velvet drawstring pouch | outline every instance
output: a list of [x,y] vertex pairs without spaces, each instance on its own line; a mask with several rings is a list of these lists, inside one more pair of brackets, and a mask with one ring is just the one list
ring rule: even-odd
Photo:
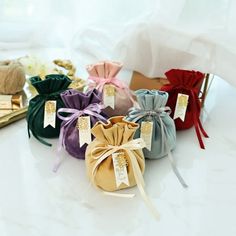
[[103,97],[103,104],[105,108],[104,111],[107,115],[109,117],[122,115],[126,115],[129,108],[133,106],[134,102],[131,92],[128,87],[125,83],[118,79],[118,74],[122,67],[122,64],[115,62],[104,61],[106,62],[101,62],[87,66],[87,70],[89,74],[88,82],[89,89],[94,88],[98,89],[102,93]]
[[[89,135],[90,142],[92,140],[91,131],[88,126],[87,134],[83,133],[83,130],[80,135],[79,122],[79,118],[88,118],[89,123],[88,125],[92,128],[97,121],[101,121],[106,122],[106,116],[102,112],[101,99],[102,101],[101,94],[98,90],[94,89],[87,92],[88,93],[83,93],[73,89],[71,89],[66,91],[61,94],[62,101],[64,102],[65,106],[57,111],[58,116],[62,121],[59,142],[60,147],[62,147],[72,156],[76,158],[83,159],[85,158],[85,151],[87,147],[88,143],[83,141],[83,137]],[[79,142],[82,141],[83,143]],[[86,122],[86,120],[83,121]]]
[[131,108],[127,116],[126,115],[126,120],[138,123],[140,127],[136,132],[134,138],[142,138],[146,144],[146,146],[143,150],[145,158],[152,159],[159,159],[165,156],[169,158],[171,164],[174,172],[178,178],[183,187],[187,187],[187,185],[179,173],[177,169],[173,158],[171,152],[176,146],[176,132],[175,125],[173,120],[170,116],[171,110],[166,105],[168,98],[168,93],[162,91],[154,90],[140,89],[135,92],[139,106],[139,108]]
[[[145,164],[144,157],[142,152],[142,148],[132,150],[130,149],[117,149],[117,153],[123,155],[123,161],[127,172],[127,176],[129,183],[128,185],[122,182],[118,187],[115,175],[115,168],[113,162],[113,153],[110,152],[113,146],[116,147],[124,145],[130,142],[132,143],[134,134],[138,127],[138,124],[126,121],[122,121],[123,117],[114,117],[109,119],[107,125],[99,121],[92,129],[92,133],[95,137],[94,141],[89,144],[86,151],[86,163],[87,173],[90,179],[95,186],[97,186],[106,191],[110,191],[111,192],[117,190],[122,189],[136,185],[133,167],[133,163],[131,162],[130,151],[132,153],[136,162],[140,173],[143,174],[144,172]],[[103,153],[110,154],[101,157]]]
[[[147,136],[148,142],[150,139],[149,146],[143,149],[145,158],[152,159],[158,159],[166,156],[169,151],[174,149],[176,144],[176,132],[175,125],[173,120],[170,116],[170,108],[165,106],[168,99],[168,93],[156,90],[139,89],[135,92],[139,106],[141,108],[131,108],[127,116],[126,115],[126,120],[133,122],[137,122],[141,127],[135,132],[135,138],[139,138],[142,134],[143,137]],[[148,131],[148,134],[144,133]],[[141,132],[141,128],[143,132]]]
[[209,137],[203,128],[200,119],[201,106],[200,101],[198,96],[200,89],[202,83],[204,78],[204,74],[200,72],[196,71],[183,70],[177,69],[173,69],[165,73],[165,74],[170,83],[162,87],[161,90],[168,92],[169,96],[168,100],[167,105],[171,108],[172,112],[171,116],[173,117],[177,130],[181,130],[190,128],[194,125],[196,132],[199,141],[200,147],[204,149],[205,147],[202,139],[201,134],[205,137]]
[[109,119],[107,124],[99,122],[92,128],[92,132],[95,138],[88,146],[86,151],[85,158],[87,173],[90,180],[95,187],[102,190],[104,194],[119,197],[125,197],[132,198],[135,194],[115,193],[114,191],[128,188],[137,185],[137,186],[144,201],[155,217],[160,218],[155,208],[146,193],[144,187],[145,183],[144,182],[143,176],[145,168],[145,161],[142,150],[145,145],[143,139],[133,139],[134,135],[139,126],[138,124],[124,120],[122,116],[116,116]]
[[60,94],[66,90],[72,81],[66,76],[61,74],[52,74],[50,75],[46,75],[44,81],[38,75],[29,79],[33,87],[37,90],[38,94],[30,100],[28,109],[27,113],[28,133],[30,138],[30,131],[36,139],[37,139],[42,143],[46,145],[51,146],[51,144],[45,141],[43,138],[54,138],[59,136],[60,130],[61,120],[57,118],[56,113],[58,109],[64,107],[64,104],[60,96]]

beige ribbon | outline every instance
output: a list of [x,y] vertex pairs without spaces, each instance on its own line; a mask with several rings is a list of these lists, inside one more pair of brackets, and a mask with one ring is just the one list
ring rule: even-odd
[[[135,156],[132,151],[135,150],[141,149],[145,147],[145,142],[140,138],[129,141],[129,142],[126,143],[119,146],[115,146],[109,145],[95,148],[92,152],[91,154],[93,155],[95,160],[97,160],[92,171],[92,175],[93,177],[92,181],[95,186],[96,186],[95,182],[95,178],[97,171],[97,169],[99,166],[103,161],[114,153],[120,150],[124,150],[129,156],[130,157],[131,165],[133,169],[134,176],[137,186],[144,201],[147,206],[150,210],[154,216],[155,218],[159,220],[159,214],[149,198],[144,189],[145,183],[139,165]],[[122,197],[120,196],[125,194],[119,194],[115,193],[105,192],[105,194],[110,195]],[[93,154],[97,151],[102,151],[101,155],[96,156],[96,154]],[[131,197],[135,196],[132,194],[129,196],[121,196],[124,197]]]

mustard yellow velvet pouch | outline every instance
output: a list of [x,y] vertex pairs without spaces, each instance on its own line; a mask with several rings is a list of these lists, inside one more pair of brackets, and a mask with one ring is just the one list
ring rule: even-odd
[[126,194],[112,193],[115,191],[131,187],[137,185],[141,195],[145,203],[157,220],[159,219],[159,215],[145,191],[144,186],[145,185],[143,177],[145,166],[145,161],[142,150],[145,146],[144,140],[140,138],[137,139],[133,139],[135,133],[139,126],[138,124],[124,120],[123,116],[111,117],[106,124],[102,123],[101,121],[97,122],[92,129],[92,133],[95,138],[87,147],[85,157],[87,172],[89,178],[94,186],[103,190],[105,194],[121,197],[133,197],[135,194]]
[[143,143],[140,143],[140,139],[136,140],[133,140],[134,134],[139,127],[139,125],[135,123],[127,121],[124,121],[122,116],[109,118],[107,125],[99,121],[92,129],[92,134],[94,135],[95,139],[88,145],[85,156],[87,172],[89,178],[95,186],[110,192],[134,186],[136,183],[134,168],[138,169],[139,173],[144,174],[145,162],[142,150]]

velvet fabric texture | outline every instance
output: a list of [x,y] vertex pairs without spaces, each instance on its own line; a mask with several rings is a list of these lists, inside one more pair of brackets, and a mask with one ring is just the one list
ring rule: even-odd
[[180,93],[185,94],[189,96],[187,108],[184,122],[179,118],[174,120],[177,131],[178,130],[188,129],[194,125],[195,127],[201,148],[204,148],[204,145],[202,141],[200,132],[206,137],[208,137],[201,124],[200,119],[201,104],[198,96],[200,89],[202,83],[204,78],[204,74],[200,72],[196,71],[192,71],[176,69],[173,69],[165,73],[165,74],[170,83],[170,84],[164,86],[160,89],[169,93],[169,97],[167,105],[171,108],[172,112],[171,116],[173,117],[175,109],[178,94]]
[[[112,156],[110,155],[104,160],[100,163],[97,169],[96,174],[93,179],[93,170],[96,163],[97,162],[96,157],[100,155],[105,152],[98,149],[100,147],[104,147],[109,149],[108,145],[121,145],[133,140],[134,133],[138,129],[139,125],[132,122],[124,121],[122,116],[118,117],[114,117],[109,119],[107,124],[99,122],[92,128],[92,132],[95,138],[87,147],[85,161],[86,159],[86,167],[88,176],[94,185],[106,191],[115,191],[121,189],[127,188],[128,186],[122,183],[117,189]],[[129,155],[125,151],[125,157],[128,163],[127,170],[130,187],[136,185],[136,183],[132,166]],[[143,154],[141,149],[136,150],[132,150],[132,152],[135,156],[142,174],[144,173],[145,166],[145,162]]]
[[101,62],[87,66],[87,70],[89,74],[89,88],[96,88],[103,93],[104,91],[104,86],[105,84],[114,86],[116,91],[115,96],[115,110],[110,107],[106,107],[104,110],[108,117],[124,115],[126,115],[129,108],[133,106],[134,101],[132,97],[131,91],[128,89],[127,85],[117,78],[117,76],[122,67],[122,63],[112,62],[107,61],[105,62]]
[[[91,129],[97,121],[101,120],[106,122],[106,117],[101,111],[98,106],[101,102],[102,98],[100,93],[95,89],[91,90],[86,93],[83,93],[76,90],[71,89],[61,93],[61,97],[65,105],[65,108],[71,108],[66,115],[66,119],[62,122],[61,127],[60,139],[63,140],[61,144],[66,151],[72,156],[76,158],[83,159],[85,158],[85,151],[87,147],[87,144],[84,144],[81,148],[79,141],[79,129],[76,127],[79,116],[73,117],[73,116],[81,111],[80,115],[83,116],[85,115],[90,116]],[[61,114],[60,110],[67,110],[65,109],[61,109],[57,112]],[[88,109],[88,113],[86,115],[86,109]],[[69,116],[71,119],[67,120]],[[70,115],[67,114],[70,113]]]
[[171,115],[173,117],[175,109],[178,93],[186,94],[189,95],[189,99],[185,117],[185,120],[183,121],[179,118],[175,119],[176,130],[187,129],[194,125],[194,118],[193,120],[194,113],[198,118],[200,115],[201,105],[198,96],[199,90],[204,78],[204,74],[200,72],[176,69],[173,69],[165,73],[165,74],[170,83],[170,84],[164,86],[160,89],[169,93],[169,98],[167,104],[171,109],[173,111]]
[[168,98],[168,93],[162,91],[154,90],[140,89],[135,92],[139,106],[139,108],[132,108],[127,115],[126,120],[139,123],[140,127],[136,132],[134,137],[139,139],[141,131],[141,124],[145,121],[149,121],[153,122],[152,140],[151,149],[150,151],[145,147],[143,150],[145,158],[154,159],[158,159],[163,157],[167,155],[169,151],[175,148],[176,142],[176,132],[175,125],[173,119],[169,116],[170,110],[166,105]]
[[51,125],[44,128],[44,106],[46,101],[51,100],[56,101],[56,110],[65,106],[60,96],[60,93],[64,92],[68,87],[72,81],[66,76],[61,74],[52,74],[46,76],[43,81],[38,75],[29,79],[33,87],[37,90],[38,94],[30,100],[27,114],[28,132],[30,138],[30,131],[32,132],[33,136],[46,145],[52,146],[40,137],[49,138],[59,137],[60,130],[61,120],[56,117],[56,125],[54,129]]

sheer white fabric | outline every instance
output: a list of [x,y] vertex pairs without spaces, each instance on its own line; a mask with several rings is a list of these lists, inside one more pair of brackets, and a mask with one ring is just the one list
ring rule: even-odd
[[71,52],[71,56],[83,66],[98,60],[110,59],[124,62],[126,68],[139,71],[149,76],[163,76],[164,72],[172,68],[194,69],[219,75],[236,86],[236,82],[234,78],[236,55],[236,30],[234,22],[236,22],[236,1],[230,0],[115,0],[49,0],[10,0],[0,0],[0,49],[32,48],[47,47],[61,47]]

